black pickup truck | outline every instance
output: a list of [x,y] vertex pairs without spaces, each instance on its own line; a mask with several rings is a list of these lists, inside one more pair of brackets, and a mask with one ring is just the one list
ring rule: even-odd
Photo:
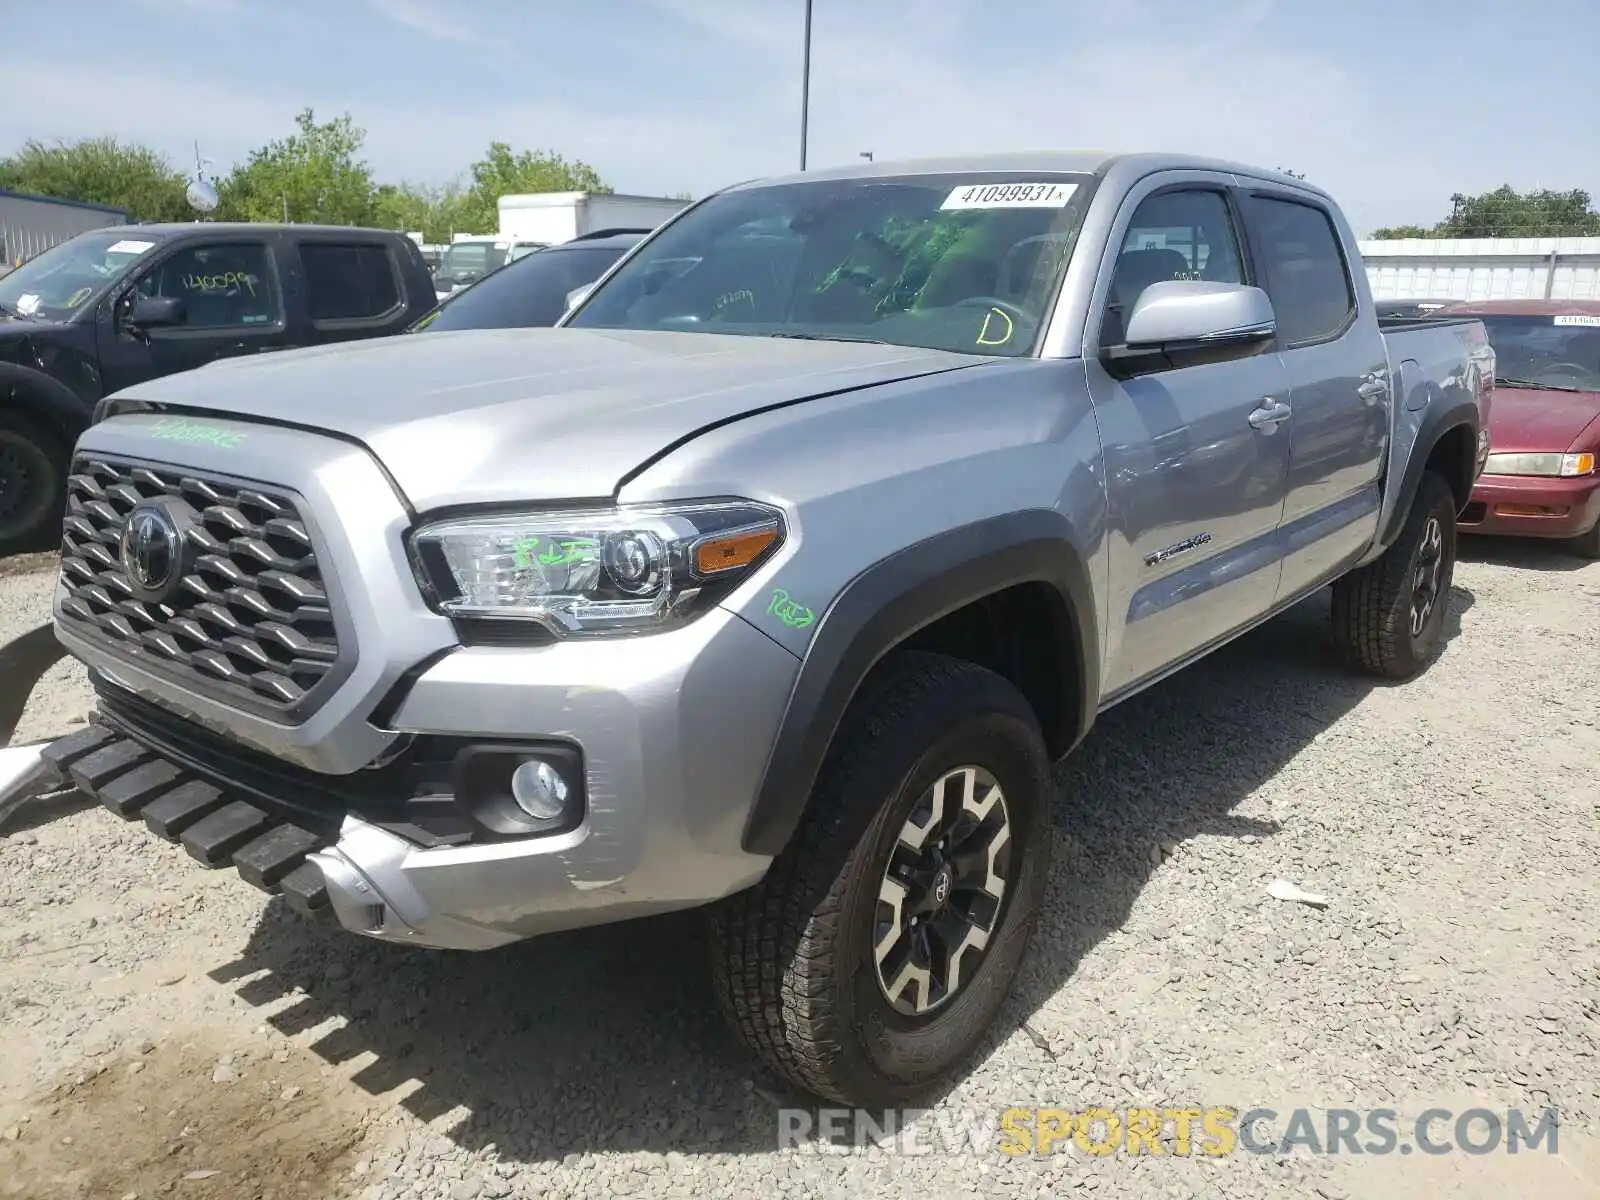
[[202,366],[216,359],[402,332],[436,304],[434,285],[417,246],[403,234],[364,228],[199,222],[190,224],[120,226],[86,232],[60,243],[0,279],[0,555],[43,545],[53,539],[64,500],[67,456],[102,397],[134,384]]

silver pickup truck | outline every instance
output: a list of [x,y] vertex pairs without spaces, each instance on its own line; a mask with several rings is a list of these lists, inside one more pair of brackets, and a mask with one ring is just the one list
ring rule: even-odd
[[1494,361],[1480,321],[1379,324],[1349,224],[1329,196],[1299,180],[1237,164],[1174,156],[1058,154],[877,164],[740,184],[693,204],[622,258],[555,328],[451,332],[227,361],[120,392],[75,446],[54,615],[57,637],[90,668],[99,703],[89,728],[43,747],[21,787],[74,786],[192,853],[357,934],[418,946],[484,950],[550,931],[704,906],[719,998],[738,1035],[776,1071],[811,1094],[867,1106],[908,1100],[961,1068],[1011,989],[1050,872],[1052,771],[1105,710],[1331,583],[1334,637],[1360,670],[1400,679],[1422,670],[1442,639],[1460,513],[1483,464]]

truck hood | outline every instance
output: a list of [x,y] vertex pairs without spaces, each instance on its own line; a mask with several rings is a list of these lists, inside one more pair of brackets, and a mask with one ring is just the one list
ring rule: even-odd
[[788,403],[994,361],[983,356],[873,344],[676,332],[536,328],[430,332],[231,359],[129,388],[118,397],[243,419],[260,418],[334,433],[362,442],[382,463],[418,510],[461,504],[589,498],[612,495],[623,478],[653,457],[712,425]]
[[1492,452],[1560,452],[1568,450],[1586,427],[1600,417],[1600,393],[1514,388],[1502,384],[1494,388],[1490,420],[1490,442]]

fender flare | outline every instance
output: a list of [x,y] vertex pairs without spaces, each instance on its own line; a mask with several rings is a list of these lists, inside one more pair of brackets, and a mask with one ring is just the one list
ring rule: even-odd
[[1052,509],[1035,509],[999,516],[935,535],[875,563],[846,584],[821,617],[791,690],[741,842],[746,852],[777,856],[800,823],[816,778],[846,710],[870,671],[891,651],[922,628],[968,604],[1018,584],[1041,583],[1053,588],[1068,619],[1061,668],[1077,680],[1076,715],[1062,718],[1073,727],[1045,731],[1047,742],[1070,750],[1087,733],[1098,707],[1099,659],[1094,600],[1087,566],[1067,519]]
[[[1377,545],[1386,550],[1397,539],[1411,510],[1430,456],[1445,434],[1457,427],[1467,427],[1472,445],[1466,472],[1469,496],[1476,475],[1475,449],[1481,417],[1475,402],[1463,400],[1447,407],[1439,407],[1427,413],[1420,426],[1401,476],[1396,503],[1389,511],[1377,537]],[[1464,497],[1457,513],[1465,508],[1467,501]]]
[[[0,412],[15,407],[48,424],[53,431],[58,432],[69,451],[76,439],[90,423],[91,405],[60,381],[38,370],[12,363],[0,362]],[[13,388],[16,396],[10,395]]]

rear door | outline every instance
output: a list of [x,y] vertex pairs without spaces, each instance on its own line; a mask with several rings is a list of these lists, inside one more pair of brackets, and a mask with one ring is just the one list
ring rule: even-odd
[[[284,348],[288,336],[282,284],[266,237],[229,236],[215,240],[185,239],[142,265],[113,303],[105,305],[97,321],[96,340],[106,394],[151,379],[193,369],[215,360]],[[183,300],[184,320],[179,325],[134,332],[125,320],[138,296],[173,297]]]
[[1110,603],[1125,616],[1109,628],[1107,694],[1132,686],[1256,619],[1271,608],[1278,584],[1277,534],[1289,468],[1289,438],[1276,426],[1253,427],[1249,418],[1257,408],[1288,400],[1288,379],[1277,354],[1255,350],[1220,361],[1152,366],[1129,378],[1111,374],[1098,351],[1121,343],[1123,324],[1144,287],[1164,279],[1187,278],[1247,284],[1256,282],[1242,236],[1231,176],[1187,171],[1154,175],[1132,190],[1120,210],[1101,266],[1086,333],[1084,359],[1105,453],[1111,541]]
[[1288,425],[1291,458],[1281,537],[1284,560],[1278,598],[1287,599],[1316,587],[1351,564],[1371,544],[1381,504],[1381,471],[1391,424],[1387,348],[1373,313],[1361,311],[1353,263],[1344,248],[1355,245],[1330,206],[1308,194],[1264,185],[1250,188],[1242,200],[1248,235],[1277,319],[1277,345],[1289,376],[1291,416]]
[[307,343],[316,344],[374,337],[400,331],[408,321],[408,308],[402,270],[394,246],[385,240],[317,234],[292,236],[299,263],[298,277]]

